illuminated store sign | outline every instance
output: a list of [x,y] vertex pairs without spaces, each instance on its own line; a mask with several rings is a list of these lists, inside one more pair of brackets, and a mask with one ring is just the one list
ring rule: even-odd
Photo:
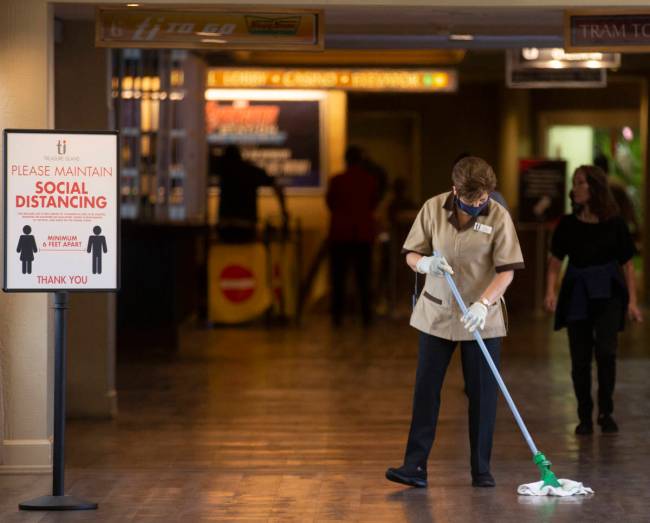
[[535,48],[526,48],[519,50],[507,50],[506,69],[506,85],[511,88],[599,88],[607,86],[607,68],[615,68],[620,66],[620,55],[615,53],[586,52],[580,53],[569,53],[560,48],[545,49]]
[[637,52],[650,52],[650,9],[618,8],[606,8],[604,9],[581,9],[569,10],[565,12],[565,48],[570,51]]
[[519,223],[551,223],[556,221],[564,214],[566,175],[567,163],[563,160],[533,159],[520,159],[519,164]]
[[228,9],[191,7],[156,9],[141,7],[117,7],[103,6],[96,9],[96,46],[103,47],[136,48],[202,48],[207,49],[322,50],[324,46],[323,13],[319,10],[263,8],[259,9],[233,8]]
[[513,69],[506,66],[506,85],[510,88],[535,89],[556,88],[602,88],[607,86],[607,69],[535,69],[531,68]]
[[587,52],[577,53],[570,53],[561,48],[524,48],[520,50],[512,50],[508,51],[508,60],[511,61],[514,68],[553,69],[589,69],[616,68],[620,66],[621,60],[620,54],[616,53]]
[[424,92],[455,92],[458,84],[456,70],[425,70],[393,69],[372,70],[308,69],[255,69],[213,68],[208,71],[207,80],[208,88],[276,88],[299,89],[333,89],[367,91],[401,91]]
[[245,90],[213,89],[205,104],[205,121],[210,161],[210,176],[219,176],[221,156],[228,145],[238,145],[245,159],[255,164],[274,177],[292,194],[322,190],[325,157],[322,152],[323,132],[324,93],[316,91]]

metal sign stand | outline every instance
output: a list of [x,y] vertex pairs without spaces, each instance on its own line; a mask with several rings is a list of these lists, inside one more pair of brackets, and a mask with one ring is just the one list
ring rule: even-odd
[[65,427],[66,371],[66,343],[67,331],[66,312],[68,308],[68,292],[54,292],[55,330],[55,363],[54,418],[53,459],[53,487],[51,496],[44,496],[20,503],[18,507],[22,510],[51,510],[55,511],[74,510],[93,510],[98,508],[97,504],[64,494],[64,476],[65,466],[64,459]]
[[[65,459],[67,317],[69,292],[114,292],[120,289],[120,180],[119,132],[115,131],[48,130],[42,129],[3,129],[3,189],[4,235],[3,240],[4,270],[2,291],[7,292],[52,292],[54,297],[55,335],[54,414],[52,451],[53,479],[52,494],[19,503],[20,510],[93,510],[98,508],[96,503],[65,495],[64,483]],[[61,196],[76,195],[75,187],[80,185],[88,196],[88,208],[106,209],[101,215],[93,216],[92,233],[88,238],[87,249],[63,250],[64,254],[57,261],[64,261],[71,273],[65,278],[52,278],[55,264],[50,268],[46,264],[31,277],[34,254],[53,249],[58,243],[44,240],[47,236],[73,234],[78,238],[91,232],[81,232],[79,217],[63,218],[53,225],[38,209],[32,219],[27,220],[20,209],[18,197],[28,198],[37,196],[39,185],[32,177],[37,165],[57,178],[58,182],[46,182],[66,189],[57,189]],[[52,206],[59,215],[72,205],[64,198],[62,202]],[[102,275],[101,260],[108,253],[111,270]],[[33,235],[30,223],[34,220],[39,222],[38,233]],[[19,176],[11,175],[20,171],[21,164],[30,172]],[[41,203],[34,207],[50,208],[49,204]],[[58,183],[68,176],[73,182]],[[92,274],[88,255],[92,252]],[[37,246],[36,235],[42,238]]]

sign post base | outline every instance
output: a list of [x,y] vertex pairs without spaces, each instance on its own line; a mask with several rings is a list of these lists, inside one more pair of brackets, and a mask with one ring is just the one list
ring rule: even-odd
[[70,510],[96,510],[98,507],[97,503],[89,502],[75,497],[73,496],[64,495],[60,496],[44,496],[20,503],[19,506],[20,510],[31,510],[33,511],[40,510],[65,511]]
[[64,495],[64,470],[65,466],[64,453],[65,421],[66,417],[65,412],[66,356],[67,326],[68,292],[54,292],[55,338],[55,353],[54,418],[53,453],[53,495],[36,498],[19,504],[19,509],[36,511],[41,510],[63,511],[68,510],[93,510],[99,508],[96,503],[84,501],[73,496]]

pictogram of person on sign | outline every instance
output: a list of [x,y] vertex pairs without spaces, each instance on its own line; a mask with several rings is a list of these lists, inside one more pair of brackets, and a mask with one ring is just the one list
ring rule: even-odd
[[20,253],[20,259],[22,263],[22,274],[32,274],[32,263],[34,259],[34,253],[38,252],[36,242],[34,236],[31,234],[32,230],[28,224],[23,227],[23,235],[21,235],[17,246],[17,253]]
[[100,235],[102,231],[100,226],[94,226],[93,231],[94,235],[88,238],[87,254],[92,252],[92,270],[93,274],[102,274],[102,253],[107,253],[107,243],[104,235]]

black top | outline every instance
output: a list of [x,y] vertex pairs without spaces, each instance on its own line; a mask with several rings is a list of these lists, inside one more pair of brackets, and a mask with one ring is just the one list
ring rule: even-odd
[[563,279],[557,303],[555,317],[555,326],[556,330],[574,322],[582,321],[590,316],[590,303],[594,300],[600,300],[620,297],[621,307],[619,314],[619,330],[623,329],[628,301],[628,293],[621,267],[629,261],[636,251],[632,238],[626,223],[621,217],[615,217],[604,222],[594,223],[586,223],[579,220],[575,214],[563,216],[554,233],[551,244],[551,254],[562,261],[565,256],[569,256],[569,265]]
[[594,223],[586,223],[579,220],[575,214],[563,216],[554,232],[551,244],[551,254],[562,261],[568,255],[570,264],[577,268],[582,268],[605,265],[614,261],[623,266],[631,259],[636,252],[633,240],[627,225],[623,219],[618,216],[604,222]]
[[257,220],[257,189],[261,186],[274,186],[274,179],[262,169],[248,162],[242,161],[220,161],[217,170],[220,180],[220,189],[219,218],[220,222],[226,222],[230,220],[241,220],[254,225]]

